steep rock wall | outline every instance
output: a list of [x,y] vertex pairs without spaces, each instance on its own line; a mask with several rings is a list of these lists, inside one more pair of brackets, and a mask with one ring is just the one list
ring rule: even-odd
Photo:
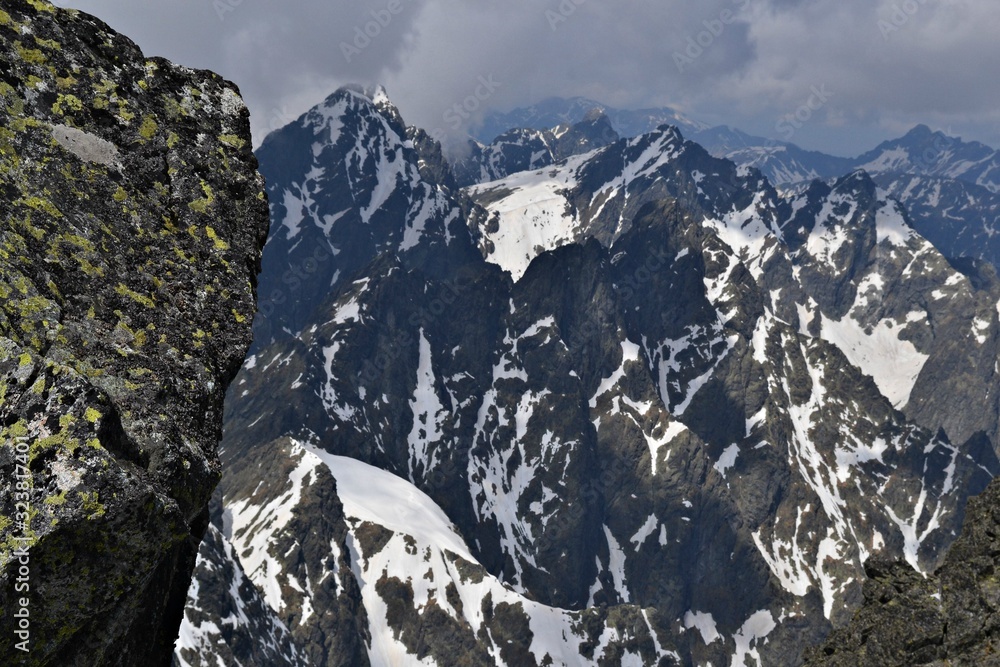
[[249,114],[235,87],[216,75],[145,57],[134,44],[95,18],[38,0],[7,0],[0,8],[0,611],[0,655],[25,664],[168,664],[198,547],[208,522],[207,503],[220,476],[218,456],[224,394],[250,343],[260,253],[267,230],[267,202],[250,144]]

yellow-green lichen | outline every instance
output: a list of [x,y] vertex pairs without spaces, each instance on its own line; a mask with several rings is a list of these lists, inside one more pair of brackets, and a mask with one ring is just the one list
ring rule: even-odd
[[[40,212],[43,212],[54,218],[59,218],[63,217],[62,213],[48,200],[35,196],[24,198],[20,198],[15,203],[26,206]],[[25,224],[30,226],[30,220],[26,220]]]
[[64,488],[59,494],[52,496],[48,497],[44,500],[44,504],[52,506],[61,506],[65,504],[67,499],[66,496],[67,492]]
[[43,311],[52,305],[51,301],[41,296],[34,296],[16,301],[19,314],[23,318],[28,318]]
[[114,92],[117,88],[117,84],[109,79],[104,78],[99,82],[92,85],[93,89],[97,94],[106,96]]
[[214,193],[210,185],[203,181],[202,180],[201,187],[205,197],[188,203],[188,207],[196,212],[204,214],[207,213],[207,209],[215,201]]
[[155,135],[158,128],[158,126],[154,119],[150,116],[145,116],[140,127],[139,132],[144,139],[149,140]]
[[49,3],[42,0],[27,0],[28,4],[38,11],[54,14],[55,13],[55,9],[53,5]]
[[221,251],[228,250],[230,247],[228,243],[219,237],[215,231],[211,226],[206,226],[206,234],[210,240],[212,240],[216,249]]
[[133,113],[127,109],[127,103],[119,103],[119,117],[128,123],[129,123],[136,117]]
[[38,45],[51,50],[61,50],[62,47],[60,43],[54,40],[42,38],[35,36],[35,41]]
[[220,142],[236,149],[242,149],[246,146],[246,141],[237,135],[231,134],[224,134],[219,136]]
[[74,111],[79,112],[83,110],[83,103],[77,96],[70,94],[64,94],[60,93],[52,107],[52,111],[58,115],[64,115],[66,107]]
[[2,431],[4,436],[11,439],[19,439],[27,437],[28,433],[28,427],[25,420],[21,419]]
[[79,492],[82,508],[86,514],[88,519],[93,519],[101,517],[105,514],[105,509],[104,504],[100,503],[98,493],[96,492]]
[[78,263],[82,271],[89,276],[95,276],[103,277],[105,273],[103,267],[93,265],[90,261],[77,255],[72,256]]
[[119,283],[115,290],[117,294],[128,297],[134,301],[148,308],[152,308],[155,307],[155,301],[148,296],[139,293],[132,290],[122,283]]
[[41,50],[26,48],[19,42],[15,43],[15,47],[21,59],[29,63],[37,65],[43,65],[47,62],[44,54]]
[[97,422],[102,416],[101,412],[96,409],[92,407],[88,407],[85,412],[85,418],[89,423],[93,424]]
[[63,428],[59,433],[47,436],[36,441],[32,444],[29,453],[29,461],[34,460],[38,455],[51,449],[62,450],[71,454],[74,453],[79,446],[79,441],[72,437],[67,433],[67,429]]

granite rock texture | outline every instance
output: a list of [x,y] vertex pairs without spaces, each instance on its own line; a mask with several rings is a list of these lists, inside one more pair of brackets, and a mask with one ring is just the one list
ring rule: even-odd
[[[261,250],[267,231],[267,201],[250,143],[249,114],[234,85],[209,72],[196,71],[143,55],[136,45],[94,17],[36,0],[8,0],[0,9],[0,610],[0,656],[33,665],[169,664],[199,543],[208,524],[208,503],[220,475],[217,446],[221,437],[223,397],[249,346]],[[27,645],[15,633],[23,597],[31,618]]]

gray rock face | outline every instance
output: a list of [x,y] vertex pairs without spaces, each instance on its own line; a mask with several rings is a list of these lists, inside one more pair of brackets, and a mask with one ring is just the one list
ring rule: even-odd
[[847,626],[834,632],[823,645],[808,651],[806,665],[828,667],[861,665],[910,666],[924,665],[964,667],[1000,664],[996,649],[1000,643],[1000,592],[996,578],[1000,548],[997,542],[1000,519],[1000,485],[992,483],[983,494],[969,501],[962,533],[952,546],[942,565],[931,577],[924,578],[900,563],[873,562],[867,567],[868,580],[864,587],[864,603]]
[[[250,147],[248,113],[233,85],[208,72],[197,72],[144,56],[134,44],[93,17],[37,1],[11,0],[0,12],[0,395],[0,656],[34,665],[169,664],[198,545],[208,523],[207,504],[220,474],[216,447],[221,437],[223,397],[249,346],[261,249],[266,231],[266,200]],[[19,608],[30,614],[29,635],[17,637]]]
[[[580,122],[571,124],[567,123],[541,130],[533,129],[511,129],[498,136],[488,146],[469,140],[466,153],[453,159],[450,165],[456,185],[462,187],[498,180],[514,173],[537,170],[569,157],[586,153],[613,143],[620,138],[607,116],[598,109],[592,109]],[[440,181],[444,186],[448,182]]]

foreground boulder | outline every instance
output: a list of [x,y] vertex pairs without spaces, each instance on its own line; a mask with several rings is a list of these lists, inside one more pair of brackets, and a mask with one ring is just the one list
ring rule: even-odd
[[136,45],[93,17],[36,0],[6,0],[0,10],[0,610],[0,654],[11,664],[169,664],[199,543],[208,523],[207,504],[220,475],[217,453],[225,392],[249,346],[261,249],[267,230],[267,202],[250,144],[249,115],[234,86],[214,74],[144,57]]
[[864,603],[848,626],[835,631],[824,644],[808,653],[806,664],[818,667],[834,667],[863,665],[898,666],[932,665],[967,666],[1000,665],[1000,583],[996,580],[1000,566],[1000,482],[992,482],[980,496],[970,499],[962,532],[949,551],[942,565],[932,576],[924,578],[903,564],[876,560],[867,567],[869,579],[864,585]]

